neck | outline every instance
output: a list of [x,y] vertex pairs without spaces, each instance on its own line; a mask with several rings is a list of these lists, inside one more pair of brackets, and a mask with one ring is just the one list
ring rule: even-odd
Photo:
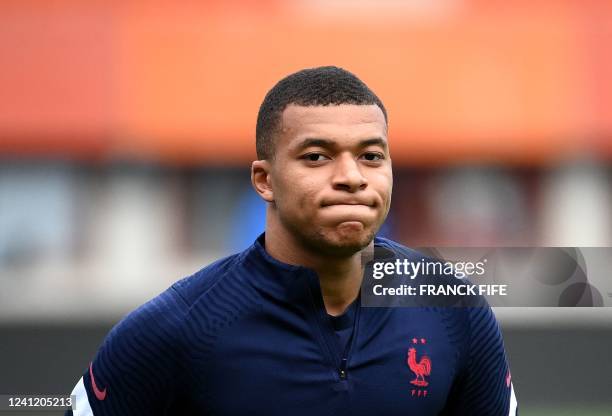
[[[340,315],[358,296],[363,276],[362,261],[362,250],[351,255],[342,257],[331,257],[315,252],[302,244],[284,227],[279,223],[278,219],[268,213],[267,218],[265,241],[265,248],[269,255],[280,261],[290,264],[304,266],[312,269],[317,273],[326,310],[331,315]],[[366,250],[373,248],[372,242]]]

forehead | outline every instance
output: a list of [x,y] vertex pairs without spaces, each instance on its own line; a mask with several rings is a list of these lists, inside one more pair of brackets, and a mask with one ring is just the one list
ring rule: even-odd
[[386,138],[386,124],[383,112],[377,105],[354,105],[350,104],[319,106],[299,106],[291,103],[283,112],[281,119],[281,140],[286,146],[291,141],[303,138],[348,139],[360,139],[376,137]]

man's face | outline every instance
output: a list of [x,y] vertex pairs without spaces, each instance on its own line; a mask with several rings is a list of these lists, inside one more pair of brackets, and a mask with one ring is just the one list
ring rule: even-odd
[[392,170],[387,141],[387,130],[384,115],[377,105],[347,105],[305,106],[290,105],[283,112],[269,178],[273,195],[272,214],[277,215],[281,225],[303,244],[323,255],[351,255],[369,244],[382,224],[389,210],[392,187]]

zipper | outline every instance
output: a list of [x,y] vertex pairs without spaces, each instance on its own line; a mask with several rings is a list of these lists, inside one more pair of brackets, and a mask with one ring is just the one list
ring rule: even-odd
[[[358,326],[361,308],[359,307],[360,297],[360,291],[355,301],[356,303],[355,307],[353,323],[352,330],[351,334],[347,342],[340,360],[340,364],[338,369],[338,373],[340,380],[345,381],[348,377],[348,362],[350,357],[350,353],[357,337]],[[335,336],[335,332],[333,335]]]
[[347,357],[343,357],[341,360],[341,363],[338,371],[339,375],[339,378],[342,380],[346,380],[347,378],[347,365],[348,359]]
[[[351,335],[343,351],[340,351],[340,346],[335,332],[330,321],[323,301],[318,277],[314,271],[308,270],[309,283],[308,286],[311,296],[312,305],[316,313],[316,323],[322,335],[323,340],[330,359],[330,363],[334,368],[339,380],[345,382],[348,378],[348,364],[352,347],[355,342],[359,326],[359,321],[361,309],[357,303]],[[361,293],[359,292],[355,302],[360,302]]]

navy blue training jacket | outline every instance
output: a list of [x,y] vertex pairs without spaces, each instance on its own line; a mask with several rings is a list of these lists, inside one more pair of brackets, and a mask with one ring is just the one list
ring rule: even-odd
[[[240,253],[215,262],[191,276],[177,282],[164,292],[131,313],[112,329],[72,393],[76,398],[74,410],[66,415],[124,416],[129,415],[314,415],[515,415],[517,408],[500,330],[490,308],[452,308],[436,307],[374,308],[358,306],[351,309],[351,337],[344,343],[324,307],[317,275],[312,269],[280,263],[265,252],[263,234],[251,247]],[[386,239],[375,238],[375,246],[421,257],[418,253]]]

